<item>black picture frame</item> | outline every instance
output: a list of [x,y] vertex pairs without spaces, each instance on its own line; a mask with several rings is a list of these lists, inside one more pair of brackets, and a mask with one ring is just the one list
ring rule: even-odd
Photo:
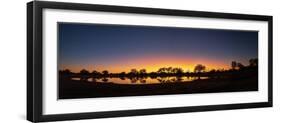
[[[27,120],[34,122],[57,121],[69,120],[90,119],[96,118],[119,117],[127,116],[148,115],[160,114],[179,113],[189,112],[210,111],[217,110],[240,109],[249,108],[268,107],[272,107],[273,103],[272,86],[272,62],[273,58],[272,53],[273,52],[272,47],[273,46],[272,42],[273,32],[272,34],[273,22],[273,17],[271,16],[258,15],[238,14],[227,13],[207,12],[196,11],[174,10],[165,9],[145,8],[134,7],[114,6],[102,5],[84,4],[74,3],[52,2],[39,1],[35,1],[27,3]],[[251,20],[264,21],[268,22],[268,101],[264,102],[251,103],[231,104],[217,105],[197,106],[165,108],[132,110],[112,111],[101,112],[81,113],[60,114],[56,115],[43,115],[43,99],[42,90],[43,86],[42,81],[42,74],[43,70],[42,63],[42,27],[42,19],[43,15],[42,10],[45,8],[74,10],[100,11],[109,12],[134,13],[143,14],[159,15],[182,16],[194,17],[215,18],[228,19]]]

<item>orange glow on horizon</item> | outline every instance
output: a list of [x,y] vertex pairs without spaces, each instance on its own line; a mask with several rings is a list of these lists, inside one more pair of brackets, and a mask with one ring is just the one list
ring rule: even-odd
[[142,69],[146,69],[147,72],[157,72],[159,68],[167,67],[171,67],[175,68],[176,67],[182,68],[185,72],[189,71],[190,72],[194,72],[194,68],[197,64],[201,64],[206,66],[206,71],[209,71],[213,69],[219,70],[217,69],[223,69],[227,70],[230,69],[230,62],[232,61],[222,61],[199,58],[192,58],[194,59],[188,58],[179,58],[171,56],[172,57],[166,57],[168,56],[163,57],[159,56],[155,57],[156,56],[146,57],[148,56],[144,57],[134,58],[127,60],[122,60],[118,61],[118,60],[114,61],[114,63],[110,64],[99,64],[101,65],[95,64],[75,65],[70,65],[64,64],[59,67],[61,69],[69,69],[74,72],[78,72],[83,69],[85,69],[91,72],[94,70],[101,72],[104,70],[108,70],[111,73],[116,73],[125,72],[127,73],[131,71],[131,69],[136,69],[138,70]]

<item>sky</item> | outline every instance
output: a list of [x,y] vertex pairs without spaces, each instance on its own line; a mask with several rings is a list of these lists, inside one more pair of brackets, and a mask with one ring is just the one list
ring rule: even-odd
[[216,69],[229,69],[231,66],[231,61],[235,61],[240,62],[245,65],[248,65],[249,59],[258,57],[258,31],[252,31],[227,30],[211,29],[188,28],[166,27],[144,26],[122,25],[96,24],[66,23],[58,23],[58,52],[58,64],[60,70],[69,69],[74,72],[78,72],[82,69],[86,69],[90,71],[96,70],[99,71],[107,70],[112,73],[128,72],[132,69],[145,69],[149,72],[156,71],[162,67],[180,67],[185,71],[193,71],[195,65],[202,64],[206,66],[207,70]]

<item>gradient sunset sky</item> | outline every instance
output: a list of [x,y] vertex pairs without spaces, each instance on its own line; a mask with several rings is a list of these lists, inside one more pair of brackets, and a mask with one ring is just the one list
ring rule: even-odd
[[78,72],[82,69],[86,69],[90,71],[95,70],[100,71],[107,70],[112,73],[125,72],[129,72],[132,68],[139,69],[145,68],[149,72],[156,71],[161,67],[181,67],[185,71],[193,71],[195,64],[202,64],[206,66],[207,70],[216,69],[229,69],[233,60],[243,63],[244,65],[248,65],[248,60],[251,58],[258,58],[258,31],[219,30],[209,29],[183,28],[165,27],[141,26],[115,25],[95,24],[62,23],[58,23],[59,30],[58,31],[59,36],[58,39],[58,64],[60,70],[69,69],[74,72]]

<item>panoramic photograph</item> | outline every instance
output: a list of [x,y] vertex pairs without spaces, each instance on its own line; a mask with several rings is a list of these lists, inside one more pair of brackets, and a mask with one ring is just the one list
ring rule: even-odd
[[254,91],[258,91],[258,31],[213,29],[178,27],[145,26],[137,25],[92,24],[84,23],[70,23],[58,22],[58,99],[94,98],[109,97],[158,95],[181,94],[212,93]]

